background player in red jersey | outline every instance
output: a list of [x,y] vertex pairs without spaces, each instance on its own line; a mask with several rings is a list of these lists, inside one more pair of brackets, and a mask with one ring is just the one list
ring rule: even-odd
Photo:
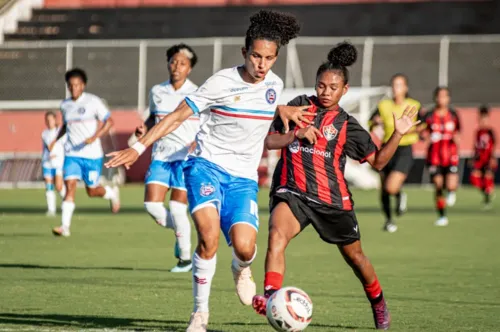
[[282,149],[281,158],[274,173],[270,204],[271,216],[265,270],[264,296],[255,295],[253,303],[254,309],[260,314],[265,315],[267,299],[272,293],[281,288],[285,269],[285,249],[290,241],[311,223],[325,242],[337,245],[344,258],[362,283],[372,307],[376,328],[381,329],[388,329],[390,325],[390,317],[381,288],[373,267],[362,251],[357,220],[353,208],[353,202],[344,175],[344,169],[347,156],[361,162],[368,162],[377,169],[382,169],[394,154],[402,137],[416,124],[412,119],[417,113],[417,108],[407,108],[398,120],[394,114],[395,131],[392,136],[379,152],[369,133],[360,126],[358,122],[338,105],[340,99],[347,92],[349,73],[346,67],[356,62],[357,52],[353,45],[342,42],[329,52],[327,61],[319,67],[316,77],[316,97],[299,96],[288,104],[297,106],[310,105],[309,111],[316,114],[313,124],[302,129],[292,124],[290,132],[285,131],[282,121],[278,119],[274,121],[266,141],[266,148],[271,149]]
[[[423,130],[423,135],[429,143],[426,163],[433,183],[435,187],[435,199],[436,207],[439,217],[435,224],[437,226],[448,226],[448,219],[446,215],[446,205],[453,206],[456,200],[455,192],[458,186],[458,166],[459,162],[458,145],[460,129],[460,123],[458,115],[453,108],[450,107],[450,92],[448,88],[444,87],[437,87],[434,92],[435,107],[424,115],[423,123],[420,128]],[[445,188],[448,192],[448,197],[446,200],[443,192]]]
[[495,147],[495,136],[491,124],[489,116],[489,110],[487,106],[482,106],[479,111],[479,127],[476,132],[475,143],[475,153],[474,157],[471,161],[471,165],[472,171],[470,177],[470,183],[479,189],[484,193],[484,198],[485,208],[487,209],[491,207],[491,197],[494,187],[494,176],[498,165],[497,160],[494,155]]

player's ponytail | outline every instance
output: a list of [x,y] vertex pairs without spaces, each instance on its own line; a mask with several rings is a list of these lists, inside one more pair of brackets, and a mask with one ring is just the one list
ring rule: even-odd
[[318,69],[316,77],[318,78],[320,75],[327,71],[336,71],[340,72],[344,79],[344,84],[347,84],[349,80],[349,72],[347,68],[355,63],[357,59],[357,51],[355,47],[351,43],[347,42],[343,42],[338,44],[330,50],[327,56],[327,61],[322,64]]

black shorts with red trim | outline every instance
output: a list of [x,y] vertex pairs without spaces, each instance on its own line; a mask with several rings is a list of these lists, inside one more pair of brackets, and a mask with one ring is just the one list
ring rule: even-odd
[[454,165],[447,166],[429,165],[427,165],[430,177],[432,178],[439,175],[445,176],[448,174],[458,174],[459,168],[458,170],[458,166]]
[[[286,203],[300,224],[301,232],[309,225],[312,224],[321,239],[327,243],[341,245],[347,245],[360,240],[360,232],[356,216],[353,210],[348,211],[336,209],[325,204],[311,200],[303,195],[289,191],[285,188],[281,188],[271,196],[270,205],[270,212],[280,203]],[[272,227],[272,219],[269,227]]]
[[386,176],[393,171],[397,171],[402,173],[408,175],[413,165],[414,161],[411,144],[406,146],[398,146],[393,156],[386,166],[384,167],[382,171]]

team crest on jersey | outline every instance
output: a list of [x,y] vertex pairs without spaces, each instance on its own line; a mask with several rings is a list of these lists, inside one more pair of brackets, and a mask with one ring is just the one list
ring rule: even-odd
[[289,144],[288,148],[291,153],[297,153],[299,151],[300,145],[298,140],[296,139],[290,144]]
[[80,108],[76,111],[80,114],[84,114],[86,112],[85,108],[82,107]]
[[200,195],[205,197],[208,196],[212,195],[215,191],[215,187],[212,184],[208,183],[209,184],[203,183],[200,189]]
[[331,123],[331,125],[323,127],[323,136],[329,141],[335,139],[338,133],[338,131]]
[[266,91],[266,101],[270,104],[274,104],[274,103],[276,100],[276,91],[273,89],[271,88]]

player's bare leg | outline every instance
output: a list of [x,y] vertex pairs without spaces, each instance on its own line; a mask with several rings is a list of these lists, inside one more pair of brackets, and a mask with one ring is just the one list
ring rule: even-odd
[[494,172],[490,170],[488,170],[484,172],[484,184],[483,188],[484,198],[484,209],[490,209],[491,207],[491,199],[493,195],[494,187]]
[[103,186],[90,187],[86,186],[86,192],[89,197],[101,197],[105,199],[110,201],[111,212],[115,213],[119,212],[120,208],[119,190],[117,186],[112,187],[108,186],[103,187]]
[[435,198],[436,210],[438,213],[439,218],[435,223],[436,226],[447,226],[449,222],[446,214],[446,200],[444,196],[443,188],[444,184],[444,178],[441,174],[433,175],[432,181],[434,185],[435,189]]
[[385,330],[389,329],[391,320],[389,312],[384,298],[383,293],[373,266],[367,257],[363,253],[360,241],[356,241],[350,244],[338,246],[339,250],[347,263],[353,270],[353,271],[363,285],[366,295],[371,304],[376,328],[379,329]]
[[44,178],[46,190],[46,194],[47,210],[46,215],[50,217],[55,216],[56,214],[56,196],[54,190],[54,185],[53,178],[49,177],[45,177],[47,178]]
[[230,234],[233,251],[233,258],[231,268],[236,288],[237,293],[241,303],[245,305],[252,305],[252,300],[256,293],[256,286],[252,276],[250,265],[256,257],[257,251],[256,242],[257,232],[255,228],[248,224],[244,223],[240,223],[234,225],[230,230]]
[[287,203],[281,202],[273,210],[270,221],[270,228],[268,238],[268,247],[266,255],[265,268],[264,295],[256,295],[253,300],[253,306],[256,312],[262,315],[266,315],[266,307],[267,299],[276,291],[282,287],[282,283],[285,270],[285,251],[288,244],[300,231],[300,224],[292,212]]
[[217,209],[210,202],[195,211],[192,215],[198,235],[198,244],[193,257],[193,267],[192,271],[193,279],[193,286],[194,308],[186,332],[205,332],[207,328],[209,315],[209,299],[212,280],[216,269],[216,254],[218,247],[220,232],[220,218]]
[[69,179],[65,181],[66,193],[64,200],[61,205],[62,213],[62,221],[61,226],[55,227],[52,231],[54,235],[59,236],[66,236],[64,237],[70,236],[70,229],[72,216],[75,208],[75,203],[74,203],[77,185],[77,179]]
[[191,224],[188,217],[187,210],[188,207],[187,202],[187,191],[173,188],[171,194],[169,205],[169,210],[173,223],[176,238],[175,249],[175,253],[178,260],[178,264],[170,272],[188,272],[192,270],[191,251]]
[[454,206],[456,201],[456,191],[458,188],[459,178],[458,174],[454,173],[450,173],[446,175],[446,177],[445,181],[447,192],[448,192],[447,196],[446,201],[447,206]]

